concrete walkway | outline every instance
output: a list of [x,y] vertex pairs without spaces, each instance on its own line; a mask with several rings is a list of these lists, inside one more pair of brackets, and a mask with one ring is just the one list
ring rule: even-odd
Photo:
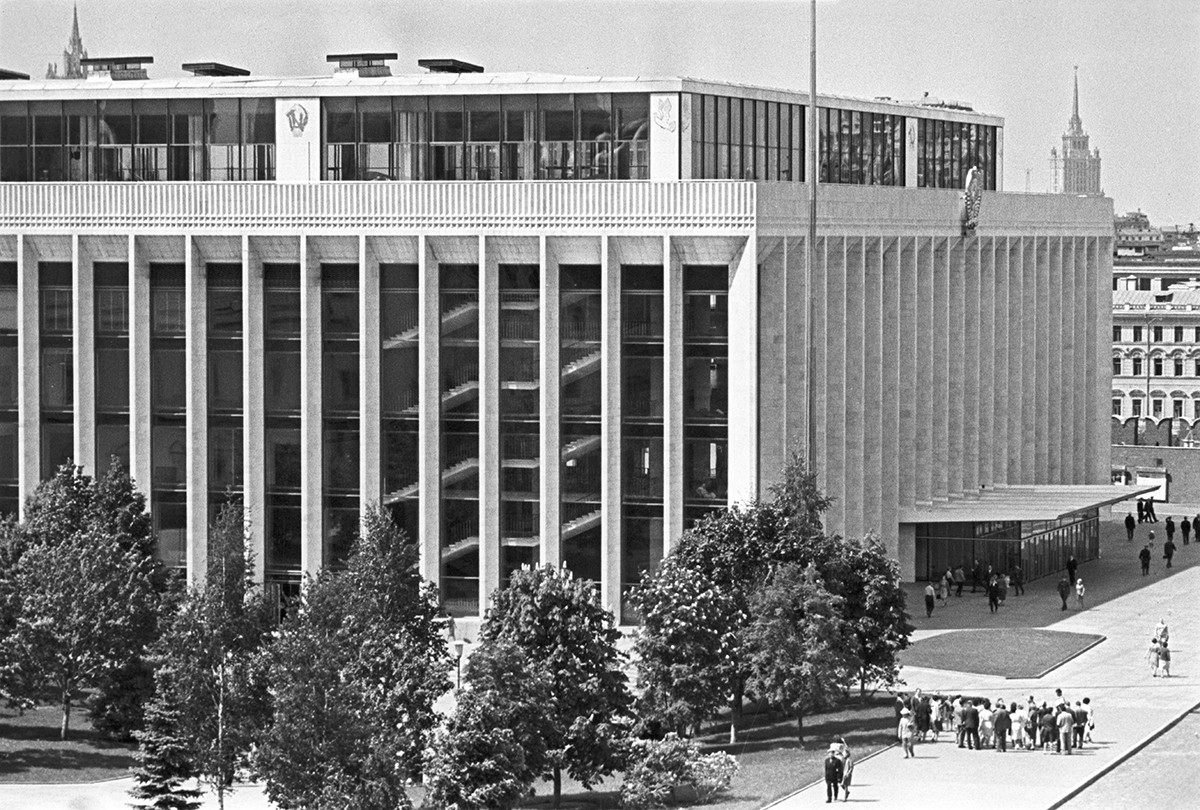
[[[1001,677],[906,667],[902,673],[908,688],[941,693],[983,695],[1009,702],[1035,697],[1039,701],[1052,700],[1056,687],[1072,702],[1089,696],[1095,709],[1095,743],[1067,756],[1018,751],[1005,753],[960,749],[951,742],[918,744],[915,759],[905,759],[898,746],[856,765],[849,803],[871,803],[890,809],[939,807],[965,799],[980,806],[1042,809],[1056,807],[1153,738],[1168,725],[1200,704],[1200,603],[1200,568],[1192,568],[1095,607],[1072,613],[1048,629],[1103,634],[1107,640],[1050,673],[1045,679],[1010,680]],[[1152,678],[1144,654],[1158,618],[1165,618],[1170,628],[1173,678]],[[824,783],[807,788],[775,805],[776,810],[791,810],[825,803]],[[1200,796],[1200,774],[1189,767],[1161,776],[1179,783],[1180,797]],[[1137,795],[1128,797],[1127,807],[1144,807]]]

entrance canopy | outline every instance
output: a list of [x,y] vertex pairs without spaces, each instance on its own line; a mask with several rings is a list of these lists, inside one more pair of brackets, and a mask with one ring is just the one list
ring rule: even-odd
[[1095,485],[1048,485],[1006,486],[989,489],[944,501],[899,509],[899,523],[945,523],[1007,521],[1036,521],[1055,520],[1077,513],[1121,502],[1156,490],[1158,485],[1144,485],[1125,486],[1099,484]]

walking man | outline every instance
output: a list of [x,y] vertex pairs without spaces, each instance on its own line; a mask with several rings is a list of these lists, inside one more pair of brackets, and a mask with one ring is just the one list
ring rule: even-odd
[[935,606],[935,598],[936,594],[932,583],[928,583],[924,590],[924,599],[927,616],[927,618],[931,617]]
[[1078,563],[1073,554],[1070,554],[1067,563],[1067,570],[1070,584],[1073,586],[1077,578],[1077,573]]
[[1172,516],[1168,516],[1165,523],[1167,538],[1167,542],[1173,542],[1176,528]]
[[842,761],[838,755],[840,747],[835,744],[831,745],[824,763],[826,788],[827,792],[827,804],[838,798],[839,790],[844,773]]
[[1003,752],[1007,752],[1007,739],[1012,727],[1012,719],[1003,702],[1000,701],[993,717],[993,724],[996,742],[996,750]]
[[976,593],[977,588],[981,583],[981,577],[982,573],[980,564],[977,559],[973,561],[971,573],[972,581],[972,589],[971,593]]
[[1071,591],[1071,587],[1067,580],[1067,576],[1064,574],[1061,578],[1057,586],[1058,592],[1061,598],[1062,603],[1061,610],[1067,610],[1067,601]]
[[1011,578],[1011,582],[1013,587],[1014,595],[1024,595],[1024,576],[1022,567],[1019,562],[1012,565]]
[[1189,545],[1189,536],[1193,525],[1189,520],[1187,516],[1185,516],[1180,525],[1183,545]]
[[1056,720],[1059,733],[1059,746],[1063,753],[1070,755],[1074,725],[1074,715],[1069,709],[1067,705],[1064,704],[1059,706],[1058,713]]
[[1171,569],[1173,555],[1176,549],[1176,547],[1172,539],[1169,537],[1167,541],[1164,545],[1164,557],[1166,560],[1166,567]]
[[1153,498],[1147,498],[1145,502],[1146,520],[1152,523],[1157,523],[1158,521],[1155,511]]
[[1135,522],[1132,513],[1129,513],[1124,522],[1127,533],[1127,542],[1131,542],[1133,538],[1135,527]]
[[1148,575],[1149,571],[1151,556],[1149,545],[1145,545],[1141,552],[1139,552],[1139,558],[1141,565],[1141,572],[1143,576]]
[[960,564],[953,570],[953,578],[956,588],[956,596],[961,598],[963,589],[965,582],[965,575],[962,564]]
[[1139,524],[1146,521],[1144,500],[1141,498],[1137,498],[1137,521]]
[[980,701],[977,698],[969,703],[964,711],[964,719],[965,733],[968,749],[974,750],[980,748],[979,728],[980,724],[980,716],[978,708]]

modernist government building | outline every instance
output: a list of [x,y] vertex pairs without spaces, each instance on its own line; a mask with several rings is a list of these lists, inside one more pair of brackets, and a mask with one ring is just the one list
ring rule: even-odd
[[[263,79],[214,63],[188,65],[192,78],[148,79],[145,58],[89,60],[89,77],[55,82],[0,76],[0,509],[10,511],[67,459],[95,474],[119,457],[148,496],[166,562],[202,572],[209,520],[231,490],[245,499],[261,578],[284,587],[346,555],[365,504],[381,503],[420,545],[422,568],[454,615],[474,616],[516,567],[552,563],[599,582],[609,607],[704,513],[765,494],[791,452],[804,452],[811,417],[820,486],[834,499],[826,529],[847,535],[877,532],[913,580],[975,556],[1003,567],[1019,559],[1030,577],[1058,569],[1067,554],[1095,556],[1098,507],[1128,494],[1108,485],[1113,212],[1110,199],[1001,193],[1004,120],[953,104],[862,100],[689,79],[496,74],[453,60],[430,60],[421,74],[391,76],[385,53],[338,56],[328,76]],[[807,179],[821,182],[814,266],[807,272]],[[982,188],[975,227],[964,227],[964,185],[972,167]],[[804,121],[818,104],[819,165],[807,163]]]

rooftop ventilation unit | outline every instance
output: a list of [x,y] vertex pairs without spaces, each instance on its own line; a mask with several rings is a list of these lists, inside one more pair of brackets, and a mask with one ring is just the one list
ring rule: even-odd
[[182,69],[196,76],[218,77],[227,76],[249,76],[250,72],[244,69],[213,62],[195,62],[181,64]]
[[485,69],[481,66],[455,59],[419,59],[418,66],[426,69],[433,73],[483,73]]
[[107,57],[87,58],[80,61],[87,71],[89,79],[106,79],[115,81],[126,80],[148,80],[147,72],[144,66],[155,62],[152,56],[128,56],[126,57]]
[[336,73],[354,73],[360,77],[382,77],[391,76],[391,70],[384,62],[397,59],[397,53],[358,53],[354,54],[337,54],[327,55],[327,62],[338,62]]
[[29,80],[30,76],[27,74],[15,71],[0,68],[0,80]]

